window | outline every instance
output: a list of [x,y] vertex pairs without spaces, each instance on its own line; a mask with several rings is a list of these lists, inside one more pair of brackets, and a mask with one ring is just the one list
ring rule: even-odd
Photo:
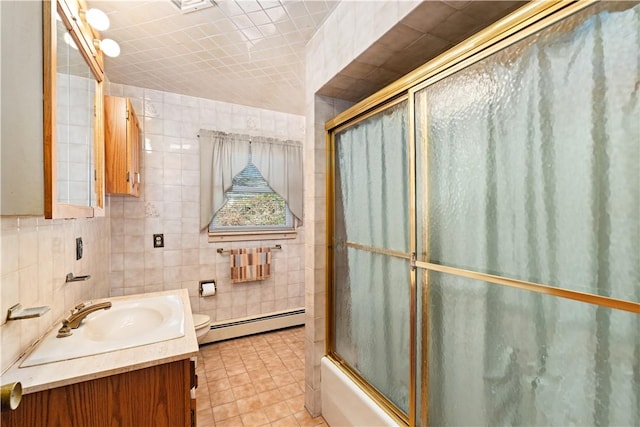
[[209,242],[232,241],[292,239],[296,237],[296,227],[302,225],[303,207],[302,144],[296,141],[227,133],[202,129],[199,134],[200,152],[200,229],[208,232]]
[[253,163],[249,163],[232,181],[232,187],[225,194],[226,202],[223,206],[215,215],[208,230],[213,233],[234,231],[239,232],[292,230],[294,226],[294,220],[285,200],[272,189]]

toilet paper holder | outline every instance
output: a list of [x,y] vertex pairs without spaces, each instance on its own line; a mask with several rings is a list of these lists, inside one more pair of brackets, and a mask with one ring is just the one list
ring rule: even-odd
[[199,293],[201,297],[212,296],[216,295],[216,287],[215,280],[204,280],[199,282]]

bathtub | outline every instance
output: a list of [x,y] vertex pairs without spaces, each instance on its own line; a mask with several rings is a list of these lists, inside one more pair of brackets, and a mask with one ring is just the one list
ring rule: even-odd
[[323,357],[321,361],[321,375],[322,381],[321,386],[322,416],[331,427],[345,426],[399,426],[396,422],[352,381],[327,357]]

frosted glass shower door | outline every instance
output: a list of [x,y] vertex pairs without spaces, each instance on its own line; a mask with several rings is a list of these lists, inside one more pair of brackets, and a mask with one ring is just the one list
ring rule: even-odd
[[[418,261],[423,261],[419,292],[425,292],[429,321],[425,323],[428,351],[428,383],[421,386],[428,398],[428,425],[638,425],[640,412],[640,315],[612,300],[640,302],[640,66],[640,6],[632,3],[607,2],[592,6],[414,93],[416,110],[418,242]],[[524,290],[488,276],[549,286],[550,292]],[[593,303],[572,300],[553,294],[553,288],[594,295]]]
[[334,353],[357,374],[407,415],[409,408],[409,260],[408,191],[407,104],[406,99],[335,134],[335,178],[332,301],[333,319]]

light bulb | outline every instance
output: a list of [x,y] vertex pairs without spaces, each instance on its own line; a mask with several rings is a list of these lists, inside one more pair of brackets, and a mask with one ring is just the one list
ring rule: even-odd
[[94,28],[99,31],[103,31],[109,29],[110,23],[108,16],[104,12],[100,10],[95,8],[90,8],[86,13],[86,19],[89,24]]
[[100,48],[104,54],[110,57],[117,57],[120,53],[120,48],[118,44],[118,43],[111,39],[104,39],[100,41]]

